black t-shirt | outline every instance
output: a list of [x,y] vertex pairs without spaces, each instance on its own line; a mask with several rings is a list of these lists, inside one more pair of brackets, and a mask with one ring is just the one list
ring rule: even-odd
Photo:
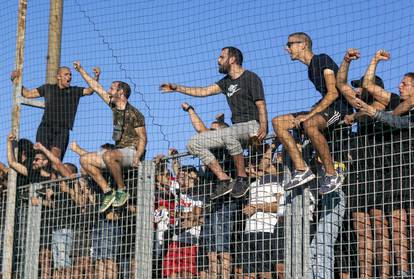
[[[358,133],[362,135],[362,134],[366,134],[371,135],[375,133],[382,133],[388,131],[390,131],[390,127],[387,125],[383,123],[367,117],[364,117],[362,121],[358,124]],[[388,104],[387,105],[384,109],[384,111],[391,111],[395,109],[400,103],[400,96],[394,93],[391,93],[390,99]],[[374,100],[370,97],[369,96],[365,98],[363,99],[365,99],[371,104]]]
[[37,89],[40,94],[45,100],[45,109],[43,117],[41,122],[55,126],[65,128],[72,129],[79,102],[79,99],[83,96],[83,92],[84,88],[80,87],[72,86],[68,88],[61,89],[55,84],[45,84],[37,88]]
[[247,70],[245,70],[239,78],[232,80],[229,75],[227,75],[216,83],[226,96],[228,104],[232,113],[232,123],[235,124],[254,120],[259,121],[259,113],[255,102],[259,100],[265,100],[264,95],[264,91],[261,79],[254,73]]
[[[314,84],[316,90],[320,92],[324,98],[328,91],[323,73],[325,69],[329,69],[333,71],[336,77],[338,71],[338,67],[336,63],[328,55],[324,54],[320,54],[318,55],[314,55],[312,58],[308,68],[308,77],[310,81]],[[340,112],[352,112],[352,108],[340,92],[338,97],[331,105],[331,107]]]

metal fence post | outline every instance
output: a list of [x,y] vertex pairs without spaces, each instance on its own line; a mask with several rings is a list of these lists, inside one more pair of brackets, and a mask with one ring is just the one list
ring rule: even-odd
[[33,278],[33,274],[38,274],[38,268],[40,240],[40,234],[41,214],[42,206],[38,205],[36,206],[32,205],[31,198],[36,196],[36,190],[42,187],[37,183],[29,186],[29,199],[28,203],[27,226],[26,240],[25,247],[26,247],[25,252],[24,274],[24,278],[28,279]]
[[138,190],[136,224],[135,256],[136,266],[135,274],[137,279],[151,278],[152,274],[152,261],[153,239],[153,217],[155,197],[154,196],[155,174],[155,164],[151,161],[145,161],[140,166],[138,172]]

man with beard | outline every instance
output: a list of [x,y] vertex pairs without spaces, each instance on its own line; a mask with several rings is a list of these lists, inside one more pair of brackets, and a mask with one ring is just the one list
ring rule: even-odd
[[[69,132],[73,127],[79,101],[81,97],[91,95],[94,91],[90,88],[79,87],[70,85],[72,78],[71,70],[67,67],[63,66],[58,68],[56,78],[58,83],[54,84],[46,84],[34,89],[28,89],[22,86],[22,96],[26,98],[33,98],[44,97],[45,101],[45,108],[41,123],[38,128],[36,136],[36,141],[42,143],[47,149],[51,150],[56,157],[63,159],[65,153],[67,148],[69,137]],[[96,67],[93,70],[95,75],[95,79],[99,80],[100,69]],[[11,75],[12,82],[20,74],[15,70]]]
[[[103,199],[100,212],[105,212],[111,205],[114,207],[121,207],[126,203],[128,196],[122,174],[122,167],[138,167],[144,155],[147,140],[144,116],[134,107],[127,101],[132,91],[127,83],[120,81],[113,81],[110,88],[107,92],[99,82],[92,78],[81,66],[79,61],[74,61],[74,68],[80,73],[82,77],[89,85],[110,107],[113,113],[113,122],[114,128],[112,137],[115,142],[115,146],[112,150],[105,149],[101,152],[87,153],[81,156],[80,161],[83,168],[96,182],[104,193]],[[114,179],[117,187],[117,191],[113,191],[102,175],[101,169],[107,168]]]
[[[164,83],[159,88],[164,92],[178,92],[195,97],[205,97],[215,95],[221,92],[225,94],[229,106],[232,112],[232,126],[224,129],[212,130],[197,134],[190,139],[187,145],[188,151],[192,154],[199,157],[204,164],[216,175],[218,182],[216,187],[210,198],[214,200],[231,192],[231,195],[236,198],[241,198],[246,194],[249,188],[246,174],[242,147],[241,142],[247,142],[251,136],[255,135],[260,141],[264,139],[267,133],[267,113],[262,82],[256,74],[250,71],[246,70],[242,67],[243,56],[240,50],[234,47],[224,47],[218,59],[219,72],[226,75],[225,77],[216,83],[206,87],[189,87],[172,83]],[[236,167],[237,178],[230,182],[230,177],[224,172],[219,163],[210,150],[226,147],[233,159]]]

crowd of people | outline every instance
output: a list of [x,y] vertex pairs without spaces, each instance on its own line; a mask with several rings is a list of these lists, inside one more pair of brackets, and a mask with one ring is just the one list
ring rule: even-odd
[[[414,154],[411,141],[414,101],[414,73],[405,73],[399,85],[399,95],[387,91],[381,78],[375,74],[378,63],[390,59],[390,53],[381,49],[375,54],[362,78],[348,82],[348,72],[351,64],[360,57],[359,49],[347,49],[340,67],[326,54],[313,54],[311,38],[305,33],[300,32],[289,35],[285,48],[293,61],[299,61],[307,66],[309,79],[322,97],[310,110],[276,116],[271,121],[275,134],[270,142],[268,138],[268,117],[264,88],[259,76],[243,67],[243,54],[239,49],[229,46],[222,49],[218,59],[218,70],[225,77],[210,86],[192,87],[168,82],[161,85],[160,90],[165,93],[177,92],[195,97],[204,97],[224,93],[231,112],[231,125],[225,122],[224,114],[219,114],[209,127],[201,119],[193,106],[184,102],[181,107],[188,115],[196,133],[187,143],[187,151],[201,162],[195,166],[194,160],[182,159],[175,149],[155,158],[155,180],[153,278],[284,278],[285,243],[284,222],[288,193],[302,187],[310,187],[312,203],[305,210],[312,221],[310,245],[310,278],[375,278],[410,278],[414,275],[413,262],[414,209],[411,184],[414,167]],[[93,68],[94,77],[86,72],[79,61],[74,61],[74,68],[88,84],[88,88],[71,86],[71,70],[67,67],[59,67],[54,85],[46,84],[34,89],[22,88],[22,96],[28,98],[45,97],[45,111],[37,132],[35,143],[12,134],[7,138],[7,156],[9,167],[0,164],[1,186],[6,187],[10,168],[17,171],[17,186],[50,181],[29,197],[20,191],[18,206],[24,207],[24,201],[41,208],[39,267],[39,278],[134,278],[137,267],[135,258],[137,201],[140,195],[135,172],[144,159],[147,140],[144,115],[128,101],[132,90],[126,82],[114,81],[106,91],[99,82],[100,68]],[[113,112],[113,143],[104,143],[98,151],[87,151],[73,141],[69,146],[69,137],[81,97],[97,93]],[[68,146],[79,156],[80,170],[74,164],[62,162]],[[282,154],[286,154],[293,165],[290,180],[284,167],[288,163]],[[19,221],[25,218],[25,210],[16,210]],[[15,241],[19,242],[22,228],[17,226]],[[12,72],[12,82],[19,78],[19,72]],[[15,268],[20,269],[16,259]]]

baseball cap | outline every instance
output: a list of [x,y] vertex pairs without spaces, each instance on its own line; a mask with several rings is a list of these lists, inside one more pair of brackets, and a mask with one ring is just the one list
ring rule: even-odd
[[[355,88],[362,87],[363,82],[364,78],[364,76],[362,76],[359,80],[355,80],[351,81],[351,85]],[[380,77],[376,76],[375,77],[375,84],[383,88],[384,88],[384,84],[382,79]]]

